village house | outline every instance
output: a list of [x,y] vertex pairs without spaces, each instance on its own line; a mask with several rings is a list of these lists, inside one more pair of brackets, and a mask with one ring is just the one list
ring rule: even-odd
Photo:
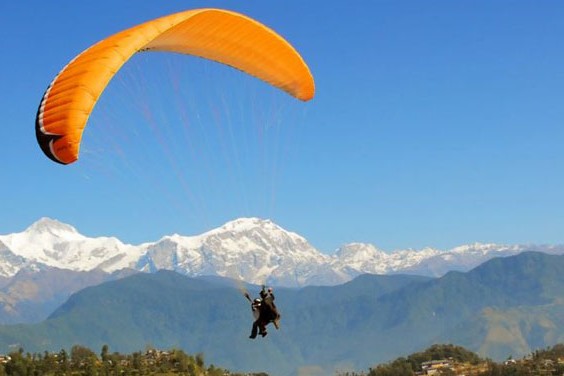
[[452,361],[450,360],[445,359],[441,360],[435,360],[423,362],[421,365],[422,371],[421,375],[434,375],[438,373],[440,369],[442,369],[447,368],[452,369]]

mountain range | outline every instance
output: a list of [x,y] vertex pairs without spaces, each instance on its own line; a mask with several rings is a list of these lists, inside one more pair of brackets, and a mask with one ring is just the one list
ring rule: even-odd
[[527,355],[532,350],[564,342],[564,255],[552,255],[536,252],[525,252],[515,256],[494,258],[467,272],[451,271],[439,278],[410,275],[361,275],[346,283],[334,286],[308,286],[300,288],[275,288],[276,302],[282,314],[281,330],[270,327],[266,338],[248,339],[252,320],[248,303],[240,292],[245,289],[256,295],[258,287],[222,277],[189,277],[173,271],[161,270],[155,273],[139,273],[86,288],[74,294],[44,321],[35,324],[0,326],[0,352],[21,346],[29,352],[58,351],[78,343],[98,351],[104,344],[114,351],[129,352],[142,350],[148,346],[166,349],[181,348],[192,353],[204,352],[207,362],[234,370],[253,372],[265,371],[272,375],[333,374],[338,370],[360,370],[425,348],[435,343],[451,343],[463,346],[483,356],[499,360]]
[[227,223],[220,227],[197,236],[168,235],[158,240],[137,245],[126,244],[114,237],[86,237],[74,227],[49,218],[41,218],[22,232],[0,235],[0,324],[35,323],[43,320],[72,294],[86,287],[112,280],[137,272],[153,273],[159,270],[171,270],[190,277],[214,275],[252,283],[291,287],[322,285],[330,286],[344,283],[362,274],[408,274],[437,277],[454,270],[466,271],[494,257],[515,255],[525,251],[538,251],[549,254],[564,254],[564,246],[475,244],[462,246],[446,251],[427,248],[420,250],[403,250],[387,253],[370,244],[354,243],[344,245],[330,255],[318,251],[302,236],[284,229],[269,220],[254,218],[241,218]]
[[537,251],[549,254],[564,254],[564,246],[476,244],[460,246],[447,251],[428,248],[417,250],[402,250],[389,253],[379,249],[372,244],[360,243],[345,244],[330,255],[315,249],[304,237],[282,228],[269,220],[254,218],[242,218],[231,221],[218,228],[196,236],[168,235],[158,240],[137,245],[126,244],[114,237],[102,237],[92,238],[82,235],[73,226],[43,217],[22,232],[4,235],[0,235],[0,278],[9,279],[22,270],[41,270],[47,267],[75,271],[89,271],[98,270],[110,273],[125,269],[132,269],[144,272],[154,272],[162,269],[171,270],[189,276],[213,275],[242,280],[249,283],[293,287],[342,284],[361,274],[390,274],[399,273],[439,277],[452,270],[467,271],[494,257],[514,255],[526,251]]

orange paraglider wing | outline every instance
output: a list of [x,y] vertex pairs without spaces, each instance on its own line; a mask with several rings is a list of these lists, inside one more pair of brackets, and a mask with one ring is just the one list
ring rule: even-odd
[[217,9],[197,9],[178,13],[155,19],[115,34],[95,44],[74,58],[55,78],[47,89],[40,103],[36,119],[36,136],[41,149],[53,161],[67,165],[77,160],[83,131],[91,112],[104,89],[115,74],[132,55],[140,51],[164,51],[194,55],[229,65],[258,78],[304,101],[312,99],[315,91],[313,78],[304,60],[290,44],[272,30],[250,18],[234,12]]

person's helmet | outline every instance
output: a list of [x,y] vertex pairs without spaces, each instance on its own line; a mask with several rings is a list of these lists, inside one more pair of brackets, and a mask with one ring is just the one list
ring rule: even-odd
[[272,286],[271,288],[270,286],[268,289],[268,292],[272,292],[273,290]]

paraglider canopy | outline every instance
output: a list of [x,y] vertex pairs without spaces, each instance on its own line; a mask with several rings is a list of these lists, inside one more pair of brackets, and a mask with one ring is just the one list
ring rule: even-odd
[[93,45],[77,56],[56,76],[47,89],[40,103],[36,119],[36,137],[43,152],[54,161],[66,165],[77,160],[83,131],[96,102],[114,75],[131,56],[140,51],[156,51],[173,52],[198,56],[231,66],[266,82],[303,101],[307,101],[313,98],[315,90],[313,78],[305,62],[299,54],[288,42],[275,32],[262,24],[242,14],[220,9],[196,9],[173,14],[149,21],[113,35]]

